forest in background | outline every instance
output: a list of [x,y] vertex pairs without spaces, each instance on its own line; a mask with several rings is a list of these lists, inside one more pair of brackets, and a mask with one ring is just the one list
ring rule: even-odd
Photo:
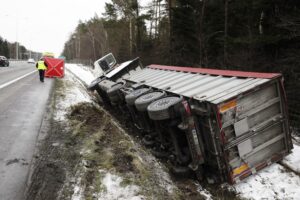
[[245,0],[241,1],[233,0],[153,0],[147,5],[142,5],[142,0],[112,0],[111,3],[106,3],[105,12],[102,17],[96,16],[85,22],[80,21],[76,29],[65,44],[63,54],[68,60],[87,61],[94,61],[111,51],[120,63],[138,56],[145,65],[153,63],[160,64],[237,70],[267,72],[278,72],[283,73],[287,92],[291,123],[295,126],[300,126],[300,85],[299,81],[300,71],[299,67],[300,61],[300,1],[286,0]]
[[3,39],[0,35],[0,55],[7,57],[11,56],[10,55],[9,48],[9,41],[8,43],[5,39],[4,41]]
[[11,43],[4,39],[0,36],[0,55],[3,56],[4,56],[10,59],[17,59],[16,50],[18,44],[18,59],[23,60],[27,60],[30,56],[36,60],[38,60],[41,56],[42,54],[38,52],[36,52],[29,50],[24,46],[19,43],[13,42],[15,43]]

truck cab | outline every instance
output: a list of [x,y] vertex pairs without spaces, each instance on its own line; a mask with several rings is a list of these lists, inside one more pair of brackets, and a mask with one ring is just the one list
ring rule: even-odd
[[117,67],[117,63],[115,58],[112,53],[110,53],[99,59],[94,62],[94,67],[93,72],[96,77],[98,77],[102,76],[106,74],[114,68]]
[[127,61],[120,64],[118,64],[115,58],[111,52],[103,57],[94,62],[94,66],[93,73],[95,77],[98,77],[96,79],[92,81],[88,87],[88,89],[92,90],[97,90],[98,86],[98,84],[102,81],[106,79],[110,79],[114,81],[117,81],[121,79],[123,75],[126,76],[126,74],[129,75],[143,68],[142,63],[141,63],[139,58],[138,57],[132,60]]

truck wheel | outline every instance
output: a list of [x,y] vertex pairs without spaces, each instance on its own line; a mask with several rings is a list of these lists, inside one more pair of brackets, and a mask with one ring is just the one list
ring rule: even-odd
[[142,140],[142,141],[145,146],[150,147],[154,146],[155,142],[153,138],[149,135],[145,135]]
[[155,91],[157,92],[153,92],[143,95],[136,99],[135,104],[136,107],[138,111],[144,112],[148,110],[147,109],[148,105],[152,103],[154,101],[165,96],[167,94],[163,91]]
[[124,82],[119,82],[115,84],[107,91],[107,94],[112,103],[116,103],[120,100],[119,93],[118,94],[119,90],[119,89],[123,88],[125,84]]
[[97,85],[104,79],[101,77],[96,78],[98,79],[93,80],[87,88],[92,91],[97,90],[95,89],[99,86]]
[[191,169],[187,167],[183,166],[173,166],[171,167],[171,171],[176,177],[180,178],[184,178],[191,177],[192,173]]
[[150,104],[147,108],[150,119],[155,120],[164,120],[172,118],[173,113],[171,112],[170,108],[176,105],[182,101],[182,98],[180,97],[170,96],[172,97],[165,97],[157,100]]
[[199,181],[203,181],[204,179],[204,171],[202,166],[199,166],[197,170],[195,172],[196,177]]
[[141,89],[133,90],[132,92],[125,96],[126,103],[129,105],[134,105],[136,99],[142,95],[149,92],[150,91],[152,90],[149,88],[139,88]]
[[151,151],[151,152],[155,157],[160,158],[167,158],[168,157],[170,153],[162,150],[153,148]]

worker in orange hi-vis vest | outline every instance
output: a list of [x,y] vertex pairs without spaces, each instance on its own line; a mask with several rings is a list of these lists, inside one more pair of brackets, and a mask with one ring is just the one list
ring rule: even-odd
[[37,63],[36,66],[37,70],[38,68],[39,73],[39,77],[41,82],[44,82],[45,70],[47,70],[48,65],[47,64],[44,60],[43,56]]

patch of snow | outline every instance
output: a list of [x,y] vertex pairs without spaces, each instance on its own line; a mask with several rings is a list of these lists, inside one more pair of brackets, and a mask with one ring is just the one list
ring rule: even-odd
[[56,106],[58,107],[57,111],[54,116],[54,120],[61,121],[65,120],[65,116],[70,106],[75,105],[81,102],[92,102],[91,98],[84,87],[80,84],[72,74],[66,70],[66,73],[64,79],[64,84],[69,84],[73,86],[71,87],[65,87],[64,93],[63,100],[58,102]]
[[141,155],[137,155],[137,157],[142,164],[145,164],[144,161],[140,156]]
[[[137,155],[136,155],[140,162],[146,165],[152,166],[153,172],[157,178],[158,183],[160,187],[164,188],[169,194],[173,193],[176,188],[177,188],[173,182],[170,177],[170,175],[161,163],[151,154],[141,150],[140,144],[134,142],[134,141],[130,135],[129,135],[117,124],[117,126],[122,133],[127,136],[130,141],[135,147],[135,149],[139,149]],[[115,121],[112,121],[112,123],[116,123]]]
[[77,77],[81,79],[81,81],[82,81],[88,85],[95,79],[95,77],[92,72],[90,67],[89,69],[89,67],[76,64],[66,64],[66,69],[70,70],[72,73],[76,74]]
[[81,200],[83,196],[83,188],[77,185],[74,187],[74,193],[71,198],[71,200]]
[[203,197],[204,198],[207,200],[213,200],[213,197],[211,193],[202,187],[199,183],[195,183],[196,187],[197,185],[197,190]]
[[212,196],[205,188],[204,190],[198,191],[200,195],[203,195],[201,196],[207,200],[213,200]]
[[[285,157],[282,162],[293,170],[299,173],[300,173],[300,146],[299,146],[296,144],[294,144],[294,149],[293,149],[291,154]],[[300,191],[300,188],[299,189]]]
[[168,193],[172,194],[174,190],[175,187],[173,183],[170,178],[170,176],[167,172],[162,169],[161,170],[159,180],[158,180],[161,187],[166,189],[168,192]]
[[[168,193],[172,194],[176,188],[175,184],[173,182],[170,177],[170,174],[168,173],[167,172],[163,165],[152,155],[143,151],[140,150],[137,156],[141,161],[142,163],[147,165],[152,166],[153,172],[157,178],[157,183],[158,183],[160,187],[164,188]],[[139,147],[139,144],[135,143],[136,147],[135,148],[137,149],[141,149],[141,147]]]
[[51,144],[53,145],[51,146],[56,147],[60,145],[60,143],[58,142],[56,142]]
[[79,176],[76,181],[76,185],[74,187],[74,192],[71,198],[71,200],[82,200],[84,196],[83,194],[84,192],[84,188],[80,185],[81,183],[81,177]]
[[86,173],[86,169],[87,170],[85,166],[87,164],[86,160],[82,160],[80,164],[79,165],[79,169],[82,169],[77,171],[75,177],[76,177],[74,182],[75,184],[72,195],[71,200],[84,200],[84,191],[85,186],[83,185],[82,184],[82,178],[84,173]]
[[135,185],[128,185],[123,187],[120,185],[123,180],[121,177],[111,174],[109,172],[105,174],[105,176],[102,181],[103,187],[104,185],[106,189],[99,194],[96,196],[98,196],[98,200],[108,200],[106,199],[113,200],[140,200],[144,199],[144,197],[140,195],[138,195],[139,191],[139,187]]
[[296,173],[291,172],[287,172],[285,168],[276,163],[262,170],[255,175],[252,176],[233,186],[239,195],[241,197],[249,199],[296,199],[294,200],[300,199],[300,177],[295,174]]

